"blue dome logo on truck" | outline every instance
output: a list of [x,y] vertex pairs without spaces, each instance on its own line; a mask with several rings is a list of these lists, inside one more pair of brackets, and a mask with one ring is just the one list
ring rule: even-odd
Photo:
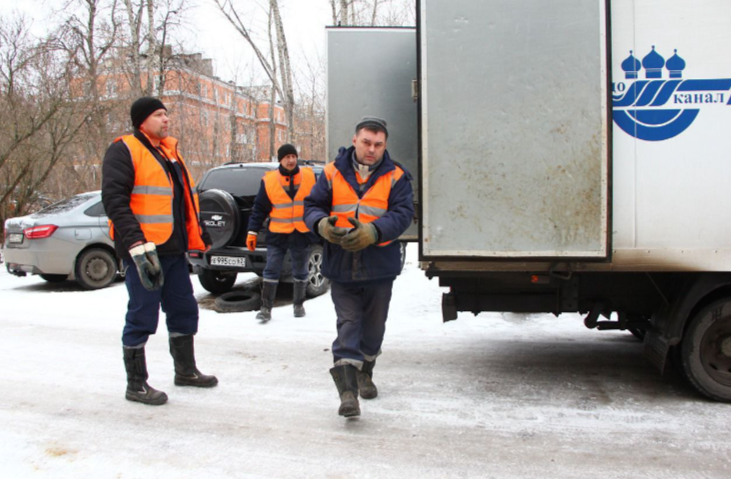
[[[674,55],[666,61],[652,46],[652,50],[641,61],[634,57],[632,49],[628,57],[622,62],[621,67],[625,74],[625,81],[613,83],[613,121],[626,133],[636,138],[648,141],[663,141],[677,136],[683,132],[693,123],[703,106],[714,104],[722,104],[731,105],[731,95],[726,94],[731,88],[731,79],[683,79],[686,62],[675,50]],[[667,79],[662,78],[667,71]]]

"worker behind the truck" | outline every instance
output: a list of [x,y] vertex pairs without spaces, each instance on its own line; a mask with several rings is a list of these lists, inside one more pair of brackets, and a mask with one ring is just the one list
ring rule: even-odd
[[311,193],[305,200],[305,224],[325,240],[322,274],[331,280],[331,294],[337,316],[337,336],[332,347],[334,364],[330,371],[340,396],[339,415],[347,417],[360,416],[359,398],[370,399],[377,397],[377,389],[372,379],[377,357],[381,354],[393,283],[401,268],[399,238],[409,225],[414,215],[411,174],[391,159],[386,149],[388,136],[386,120],[365,116],[356,126],[351,148],[341,148],[335,161],[327,165]]
[[278,149],[279,168],[266,173],[261,183],[248,224],[247,247],[250,251],[255,251],[257,244],[257,235],[268,216],[270,220],[266,238],[267,248],[267,260],[263,275],[261,300],[262,305],[256,318],[263,321],[270,320],[284,258],[289,249],[292,262],[294,317],[305,317],[304,303],[308,276],[307,262],[311,243],[315,238],[305,224],[303,218],[303,200],[310,192],[316,181],[315,175],[311,168],[298,166],[298,153],[295,146],[286,143]]

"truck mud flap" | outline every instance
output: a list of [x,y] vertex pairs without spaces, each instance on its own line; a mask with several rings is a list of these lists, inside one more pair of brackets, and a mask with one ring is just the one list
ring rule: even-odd
[[660,333],[656,331],[647,331],[644,340],[644,354],[651,364],[656,367],[661,374],[663,374],[666,363],[670,345],[667,339]]

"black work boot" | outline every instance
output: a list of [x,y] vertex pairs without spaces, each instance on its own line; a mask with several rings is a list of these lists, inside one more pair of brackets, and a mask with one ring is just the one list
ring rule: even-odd
[[294,317],[304,317],[306,313],[303,304],[305,300],[306,293],[307,281],[294,280],[293,293]]
[[269,321],[271,318],[271,313],[275,299],[278,282],[263,281],[261,297],[261,307],[259,312],[255,318],[264,321]]
[[127,400],[150,405],[161,405],[167,402],[168,397],[164,392],[156,390],[147,384],[148,375],[146,367],[145,348],[123,348],[124,354],[124,362],[127,375],[127,387],[125,397]]
[[191,386],[205,388],[215,387],[218,383],[217,377],[210,375],[204,375],[197,369],[194,352],[194,335],[187,335],[169,338],[170,352],[174,360],[175,375],[174,380],[175,385],[180,386]]
[[347,417],[360,416],[360,409],[358,399],[357,368],[351,364],[345,365],[333,367],[330,372],[337,387],[340,396],[341,402],[338,413],[342,416]]
[[375,359],[372,361],[364,361],[361,369],[357,373],[357,378],[358,386],[361,398],[366,399],[373,399],[377,397],[378,393],[376,386],[372,380],[373,370],[375,366]]

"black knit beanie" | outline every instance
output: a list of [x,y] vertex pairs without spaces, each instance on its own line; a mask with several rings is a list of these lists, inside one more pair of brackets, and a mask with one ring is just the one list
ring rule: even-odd
[[282,159],[288,155],[292,154],[298,157],[298,153],[296,148],[294,145],[290,144],[283,144],[278,150],[278,161],[282,162]]
[[132,104],[130,114],[132,123],[135,128],[139,128],[140,126],[151,114],[160,109],[168,110],[159,99],[152,97],[141,97]]

